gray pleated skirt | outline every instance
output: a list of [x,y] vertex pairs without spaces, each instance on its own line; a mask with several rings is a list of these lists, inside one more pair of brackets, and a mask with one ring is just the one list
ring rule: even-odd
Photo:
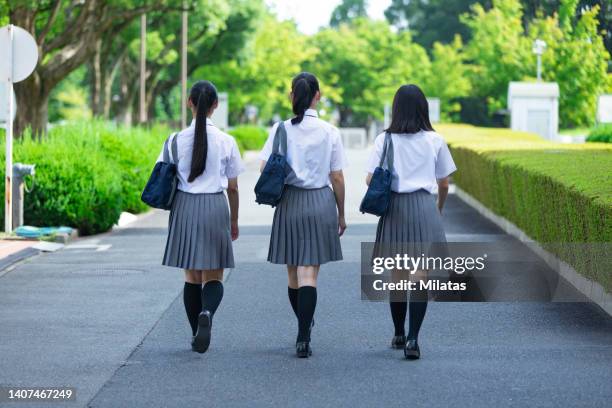
[[276,208],[273,220],[268,257],[268,262],[296,266],[308,266],[324,264],[328,262],[342,260],[342,254],[338,230],[338,218],[335,197],[329,186],[317,189],[304,189],[293,186],[286,186],[280,203]]
[[203,270],[234,268],[234,260],[230,229],[230,220],[227,200],[224,193],[202,194],[192,194],[181,191],[177,191],[170,214],[168,236],[162,265],[186,269]]
[[392,193],[388,212],[379,219],[376,235],[376,241],[375,252],[376,256],[394,256],[398,254],[407,254],[412,256],[427,255],[434,255],[434,251],[443,255],[447,250],[446,239],[441,216],[437,208],[435,196],[424,189],[409,193]]

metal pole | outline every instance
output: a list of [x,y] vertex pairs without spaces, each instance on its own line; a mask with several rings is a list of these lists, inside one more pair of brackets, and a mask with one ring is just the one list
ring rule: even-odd
[[183,5],[184,10],[182,13],[182,30],[181,45],[181,126],[182,128],[186,127],[187,117],[187,109],[186,105],[187,101],[187,31],[188,17],[186,9],[186,3],[184,0]]
[[13,165],[12,161],[13,143],[13,94],[13,36],[14,34],[13,25],[9,25],[8,29],[9,35],[8,61],[9,73],[7,92],[8,96],[8,116],[6,132],[6,157],[5,180],[5,232],[8,233],[12,232],[12,185]]
[[146,96],[146,45],[147,19],[146,14],[142,14],[141,17],[140,58],[140,105],[139,120],[141,124],[147,121]]
[[542,71],[541,62],[541,56],[539,53],[537,56],[537,80],[538,82],[541,81],[541,69]]

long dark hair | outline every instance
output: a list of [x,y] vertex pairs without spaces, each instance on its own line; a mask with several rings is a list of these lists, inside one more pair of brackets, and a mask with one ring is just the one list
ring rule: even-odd
[[387,132],[400,134],[405,133],[417,133],[423,130],[430,131],[434,131],[429,118],[429,112],[427,99],[422,91],[417,85],[411,84],[407,85],[402,85],[397,91],[393,100],[391,125],[386,129]]
[[302,72],[292,79],[292,108],[293,112],[296,116],[290,120],[293,125],[301,123],[304,117],[305,111],[310,108],[313,99],[319,89],[319,83],[315,75],[307,72]]
[[190,174],[188,178],[188,182],[192,182],[204,172],[205,168],[208,148],[206,122],[208,113],[213,105],[217,102],[218,99],[216,87],[211,82],[202,80],[195,83],[191,89],[189,98],[192,104],[196,108],[195,125],[191,166]]

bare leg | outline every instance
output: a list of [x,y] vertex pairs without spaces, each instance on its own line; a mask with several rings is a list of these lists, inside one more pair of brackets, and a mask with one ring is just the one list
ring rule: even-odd
[[298,280],[297,273],[298,267],[296,266],[287,265],[288,279],[288,287],[294,289],[298,289]]

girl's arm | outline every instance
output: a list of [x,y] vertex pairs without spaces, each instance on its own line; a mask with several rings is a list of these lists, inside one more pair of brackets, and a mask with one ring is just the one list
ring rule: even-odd
[[231,234],[232,240],[236,240],[239,236],[238,219],[239,205],[238,182],[238,178],[232,178],[228,180],[227,194],[229,203],[230,210],[231,226]]
[[440,213],[442,213],[442,210],[448,194],[449,186],[449,177],[445,177],[437,180],[438,188],[438,193],[437,206]]
[[341,237],[346,229],[345,212],[345,185],[344,178],[342,170],[337,171],[332,171],[330,174],[330,179],[334,193],[337,205],[338,211],[338,232]]

